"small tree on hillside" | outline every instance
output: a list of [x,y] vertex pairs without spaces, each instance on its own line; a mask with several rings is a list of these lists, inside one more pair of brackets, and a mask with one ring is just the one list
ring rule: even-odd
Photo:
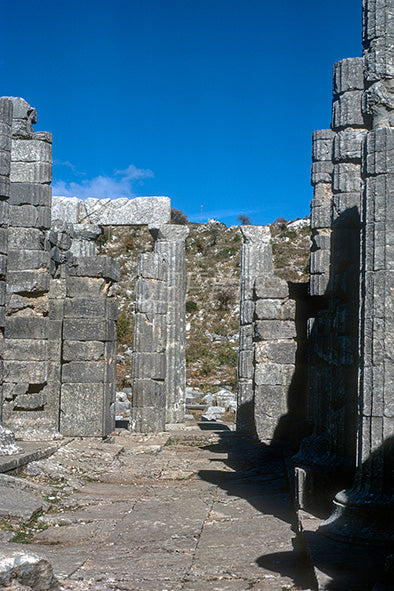
[[177,210],[179,209],[172,208],[171,211],[171,223],[176,224],[185,225],[187,222],[187,215],[181,210]]
[[252,225],[252,223],[250,217],[244,214],[240,214],[237,218],[237,220],[240,224],[241,225]]

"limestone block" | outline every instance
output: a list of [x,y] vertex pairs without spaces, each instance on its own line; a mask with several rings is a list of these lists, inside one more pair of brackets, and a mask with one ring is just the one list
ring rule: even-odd
[[365,0],[363,3],[363,43],[366,44],[373,39],[385,36],[392,28],[394,20],[394,7],[391,0]]
[[320,161],[318,162],[313,162],[311,169],[311,181],[312,187],[320,183],[331,183],[331,177],[333,169],[333,165],[331,161]]
[[371,82],[383,79],[389,79],[394,77],[394,34],[392,29],[391,31],[391,35],[384,36],[371,41],[364,53],[364,66],[366,81]]
[[13,162],[45,162],[52,163],[52,147],[50,143],[34,139],[27,140],[13,139],[12,144],[11,157]]
[[249,300],[246,300],[241,303],[240,310],[240,322],[241,326],[251,324],[253,320],[254,310],[254,302]]
[[145,314],[135,313],[134,350],[140,352],[160,352],[165,349],[166,341],[166,335],[164,330],[165,322],[165,316],[162,317],[154,315],[149,319]]
[[14,250],[10,249],[8,253],[8,261],[7,265],[9,270],[38,269],[42,268],[47,269],[49,268],[49,263],[50,253],[37,250]]
[[52,189],[49,185],[42,185],[27,183],[12,183],[10,189],[10,194],[9,201],[10,205],[27,205],[51,207]]
[[329,228],[331,224],[331,204],[327,206],[318,207],[314,206],[311,207],[311,226],[312,230],[320,229]]
[[334,196],[333,201],[332,222],[334,227],[349,227],[347,228],[355,227],[360,228],[360,210],[361,192],[343,193],[339,193]]
[[76,297],[72,298],[67,298],[64,303],[64,317],[73,318],[99,318],[104,319],[106,316],[106,302],[104,298],[94,300],[88,297]]
[[331,176],[329,183],[321,183],[317,184],[314,188],[313,194],[313,198],[311,203],[311,207],[317,207],[330,206],[331,202],[332,195],[332,191]]
[[0,100],[0,119],[1,123],[10,127],[12,125],[13,111],[13,102],[8,98],[10,97],[1,97]]
[[6,339],[48,339],[48,320],[44,317],[34,317],[30,316],[26,317],[16,317],[7,317],[5,327],[5,335]]
[[30,118],[32,123],[35,124],[37,121],[37,115],[36,110],[29,105],[26,100],[20,97],[14,97],[6,96],[2,99],[7,99],[12,102],[13,108],[13,118],[22,119],[26,119]]
[[255,338],[257,341],[274,340],[282,338],[287,339],[296,338],[296,327],[294,321],[266,320],[260,320],[255,322]]
[[297,345],[296,341],[292,340],[286,340],[282,339],[277,341],[263,341],[255,344],[255,356],[256,364],[261,364],[267,362],[274,362],[278,364],[295,364]]
[[166,358],[165,353],[155,353],[143,352],[133,352],[132,361],[132,374],[134,379],[145,379],[149,378],[155,380],[164,380],[166,375],[166,366],[165,362]]
[[168,223],[163,225],[159,227],[154,227],[150,228],[151,233],[155,240],[172,241],[179,241],[184,242],[189,234],[189,229],[186,225],[172,224]]
[[8,227],[9,219],[9,207],[8,202],[4,200],[0,200],[0,226],[6,228]]
[[289,293],[288,285],[286,281],[276,276],[272,275],[262,275],[264,276],[257,277],[255,281],[254,291],[256,299],[277,299],[275,298],[282,299],[288,297]]
[[65,362],[72,361],[97,361],[105,359],[104,352],[104,342],[96,341],[89,341],[85,342],[81,341],[64,341],[63,346],[62,357]]
[[295,300],[267,299],[257,300],[255,306],[255,317],[260,320],[264,320],[265,319],[291,320],[295,318]]
[[332,157],[333,142],[336,134],[330,129],[326,129],[322,130],[318,130],[313,132],[312,137],[312,162],[325,161],[331,161]]
[[345,92],[356,90],[363,90],[364,88],[363,59],[359,57],[355,58],[349,58],[341,60],[334,64],[333,71],[333,91],[334,95],[339,95]]
[[62,383],[96,383],[103,382],[104,380],[105,363],[102,361],[72,361],[68,362],[64,362],[62,368]]
[[345,162],[350,160],[354,160],[358,161],[361,160],[362,144],[367,134],[367,130],[361,129],[352,129],[348,128],[337,133],[334,142],[333,158],[334,162]]
[[332,108],[332,128],[337,131],[347,127],[364,127],[365,125],[362,110],[362,91],[350,91],[341,95],[333,101]]
[[64,220],[73,224],[79,224],[85,215],[85,209],[83,201],[75,197],[71,198],[58,196],[52,196],[52,220]]
[[66,284],[66,293],[67,297],[78,297],[82,294],[93,298],[97,298],[101,297],[108,292],[108,282],[106,279],[93,277],[86,277],[68,276]]
[[8,126],[0,122],[0,150],[3,151],[10,153],[12,142],[10,130],[11,132],[11,130]]
[[117,301],[114,299],[107,298],[106,303],[106,318],[109,320],[117,321],[118,319],[118,308]]
[[114,322],[105,320],[101,321],[97,321],[96,319],[83,319],[65,318],[63,328],[63,338],[66,340],[93,341],[101,341],[114,340],[115,336],[115,326]]
[[12,122],[12,138],[32,139],[34,133],[32,121],[29,119],[18,119],[14,118]]
[[360,191],[362,187],[361,170],[361,165],[347,162],[334,165],[333,178],[333,191],[340,193],[348,193]]
[[9,382],[21,382],[25,381],[34,384],[41,384],[47,381],[48,377],[48,366],[47,361],[37,361],[15,360],[4,360],[4,379]]
[[10,250],[44,250],[45,235],[40,229],[32,228],[15,227],[17,228],[10,227],[8,231],[8,246]]
[[251,325],[242,325],[240,326],[239,337],[239,349],[242,350],[251,350],[253,347],[253,326]]
[[87,222],[102,225],[138,225],[145,224],[154,227],[158,227],[170,222],[171,214],[171,203],[168,197],[158,196],[160,197],[140,197],[130,200],[125,198],[115,199],[98,199],[88,198],[85,202],[86,217],[79,221],[83,223]]
[[0,253],[3,254],[7,254],[8,246],[8,235],[7,237],[8,232],[7,228],[0,228]]
[[364,169],[367,175],[370,176],[385,174],[394,174],[394,130],[390,128],[378,128],[368,132],[365,146]]
[[383,221],[388,220],[394,223],[394,175],[379,175],[379,176],[366,179],[366,199],[368,218],[374,221]]
[[40,293],[49,291],[50,277],[47,269],[40,269],[36,270],[8,270],[7,275],[8,283],[7,288],[10,293],[23,293],[28,292],[33,293],[38,292]]
[[102,413],[104,394],[104,388],[103,384],[95,383],[72,383],[68,384],[62,384],[61,389],[60,431],[65,436],[94,436],[98,437],[103,435],[103,417]]
[[21,411],[29,410],[27,411],[36,410],[42,410],[47,402],[47,393],[36,393],[24,394],[18,395],[13,402],[13,406],[14,410],[23,410]]
[[111,258],[106,256],[93,256],[91,257],[78,257],[71,266],[69,272],[71,276],[93,277],[109,279],[117,282],[120,278],[120,268],[118,263]]
[[7,293],[7,313],[10,317],[20,311],[22,315],[26,316],[30,314],[35,314],[44,316],[48,315],[49,309],[49,303],[47,295],[36,295],[32,298],[30,293],[27,295],[23,294]]
[[167,265],[162,255],[155,253],[143,253],[138,256],[137,261],[137,276],[147,279],[155,279],[161,281],[166,281],[167,277]]
[[254,374],[254,355],[253,350],[242,350],[239,352],[238,363],[238,370],[239,378],[243,378],[252,379]]
[[290,384],[296,367],[292,364],[281,364],[266,362],[263,363],[256,363],[254,378],[255,386],[268,385],[280,385],[285,386]]
[[12,160],[11,165],[10,178],[11,182],[24,183],[31,183],[50,184],[52,181],[52,165],[48,162],[13,162]]
[[10,181],[9,176],[1,176],[0,174],[0,199],[6,199],[9,197],[10,187]]
[[317,250],[310,253],[309,259],[310,273],[315,274],[319,274],[328,273],[330,269],[331,251],[329,250]]
[[28,343],[23,339],[11,339],[7,339],[7,345],[4,351],[4,360],[19,360],[24,361],[28,355],[29,361],[44,361],[48,359],[48,341],[43,339],[29,339]]
[[33,135],[33,139],[36,140],[42,141],[51,144],[53,143],[53,138],[52,133],[43,131],[38,131],[40,132],[34,132]]
[[165,408],[149,407],[145,406],[143,407],[137,407],[132,409],[132,419],[131,426],[133,431],[141,432],[144,433],[164,431],[166,422],[165,419]]
[[273,439],[280,417],[287,413],[287,388],[282,386],[268,385],[262,385],[255,388],[255,421],[256,429],[259,439],[263,441]]
[[10,152],[6,151],[2,150],[4,151],[0,151],[0,175],[6,176],[11,173],[10,172],[11,162],[11,157]]
[[51,224],[51,211],[49,207],[40,207],[42,206],[35,207],[31,205],[24,205],[18,206],[10,205],[9,212],[12,227],[37,228],[49,229]]
[[[25,551],[19,551],[3,548],[0,563],[0,585],[2,588],[29,589],[33,590],[59,591],[59,584],[53,573],[52,566],[44,556],[30,552]],[[34,505],[40,506],[36,496],[30,495],[24,491],[15,491],[15,495],[20,500],[24,499],[30,508]],[[34,507],[34,513],[30,513],[28,518],[34,515],[38,508]],[[23,518],[26,519],[26,513],[22,512]],[[44,506],[41,500],[41,508]]]
[[152,408],[162,408],[165,403],[165,391],[163,382],[157,381],[150,378],[146,378],[144,379],[139,379],[134,381],[133,390],[133,408],[149,407]]
[[331,231],[327,230],[326,232],[320,232],[313,235],[312,235],[311,239],[312,243],[312,247],[310,247],[314,250],[318,249],[321,250],[329,250],[331,247]]

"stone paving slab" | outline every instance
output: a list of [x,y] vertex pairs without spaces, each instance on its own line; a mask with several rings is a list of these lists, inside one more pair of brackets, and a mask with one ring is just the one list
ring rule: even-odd
[[[117,589],[139,591],[221,591],[309,589],[310,573],[294,550],[293,515],[286,486],[280,449],[259,448],[230,432],[201,431],[197,429],[156,436],[118,432],[112,445],[89,439],[69,442],[48,459],[32,463],[26,470],[28,477],[41,483],[58,481],[65,493],[53,509],[38,519],[47,529],[34,534],[28,549],[45,554],[54,567],[54,571],[68,591],[113,591]],[[20,548],[6,537],[2,539],[8,548]]]

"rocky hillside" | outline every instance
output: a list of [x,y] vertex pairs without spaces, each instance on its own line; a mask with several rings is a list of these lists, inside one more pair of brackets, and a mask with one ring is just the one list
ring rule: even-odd
[[[188,223],[190,233],[186,243],[187,292],[186,302],[187,366],[187,381],[189,386],[199,388],[204,392],[214,392],[224,386],[235,391],[237,376],[237,358],[239,311],[239,281],[242,238],[238,226],[227,227],[219,222],[212,220],[205,224]],[[134,296],[134,288],[136,277],[136,260],[139,253],[153,249],[153,241],[147,229],[143,227],[131,228],[112,228],[99,239],[101,252],[113,257],[121,264],[121,281],[118,287],[119,312],[118,329],[118,389],[130,386]],[[277,274],[285,279],[298,282],[307,280],[309,239],[310,234],[309,219],[290,222],[279,220],[271,225],[274,262]]]

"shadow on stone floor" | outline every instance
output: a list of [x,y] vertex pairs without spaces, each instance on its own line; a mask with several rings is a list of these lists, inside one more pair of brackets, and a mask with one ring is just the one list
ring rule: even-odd
[[[295,515],[290,499],[290,493],[284,466],[282,445],[276,444],[268,446],[229,430],[219,430],[219,442],[205,446],[210,452],[221,454],[228,453],[227,461],[221,457],[219,461],[232,470],[201,470],[198,474],[200,478],[217,486],[226,492],[229,497],[234,496],[244,499],[264,516],[272,516],[289,525],[295,537],[296,525]],[[296,589],[308,589],[313,588],[313,575],[310,567],[306,561],[304,554],[295,547],[293,538],[293,551],[272,553],[263,556],[255,561],[260,567],[273,572],[277,572],[292,579]],[[270,538],[275,533],[270,530],[267,534],[267,542]],[[278,536],[277,547],[283,545]]]

